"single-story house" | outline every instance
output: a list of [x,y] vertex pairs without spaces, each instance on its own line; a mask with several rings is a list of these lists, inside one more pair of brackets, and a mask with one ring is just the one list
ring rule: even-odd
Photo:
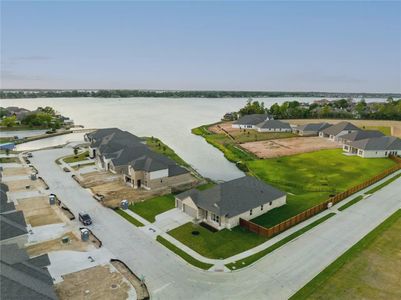
[[[23,212],[22,211],[8,210],[10,211],[5,211],[0,214],[0,245],[15,243],[22,247],[26,244],[28,240],[27,233],[26,224]],[[7,208],[12,210],[12,204]]]
[[322,137],[327,137],[331,140],[336,141],[338,141],[340,136],[351,133],[356,131],[360,131],[361,129],[349,122],[344,121],[326,128],[319,132],[319,136]]
[[265,121],[256,125],[255,128],[256,126],[257,131],[262,132],[292,132],[292,129],[289,123],[283,122],[279,120],[268,120],[266,121]]
[[46,268],[51,264],[47,254],[42,255],[30,258],[25,250],[20,248],[16,244],[0,245],[0,267],[1,271],[0,278],[1,282],[0,286],[1,288],[0,293],[3,299],[58,299],[54,290],[52,277]]
[[391,155],[397,156],[401,156],[401,139],[396,137],[388,136],[378,137],[365,139],[352,142],[348,144],[343,144],[343,151],[352,154],[357,155],[364,158],[376,158],[387,157]]
[[232,127],[232,128],[247,129],[256,129],[256,125],[268,120],[272,120],[273,119],[270,115],[266,114],[251,114],[249,115],[245,115],[241,117],[237,120],[233,122]]
[[205,223],[219,230],[226,228],[229,229],[239,225],[240,219],[250,220],[263,214],[272,209],[286,204],[286,193],[279,190],[251,176],[247,176],[219,184],[211,188],[201,191],[193,189],[175,196],[175,206],[195,219]]
[[0,183],[0,241],[0,245],[11,244],[15,243],[22,247],[27,243],[28,239],[28,232],[26,228],[26,224],[23,212],[15,210],[15,206],[13,202],[9,202],[7,194],[8,190],[8,186],[4,183]]
[[134,188],[155,189],[180,186],[194,181],[193,177],[189,170],[180,166],[174,161],[170,159],[166,156],[153,151],[138,137],[128,132],[115,128],[105,128],[89,133],[85,136],[85,140],[90,142],[89,153],[90,157],[95,158],[98,167],[116,174],[122,174],[125,182]]
[[344,144],[348,144],[355,141],[371,138],[380,137],[384,136],[384,134],[382,132],[374,130],[361,130],[359,131],[355,131],[351,133],[343,135],[339,137],[339,141]]
[[294,129],[294,132],[301,136],[315,136],[319,135],[319,132],[333,125],[325,122],[323,123],[311,123],[299,126]]

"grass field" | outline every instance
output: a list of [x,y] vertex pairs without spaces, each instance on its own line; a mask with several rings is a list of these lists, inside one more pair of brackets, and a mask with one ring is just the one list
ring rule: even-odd
[[193,266],[206,270],[213,266],[211,265],[197,260],[172,244],[167,240],[161,236],[157,236],[156,240],[170,250],[182,258]]
[[147,146],[152,150],[158,153],[164,154],[165,155],[182,166],[190,167],[187,163],[174,152],[174,150],[169,147],[161,141],[159,139],[150,137],[146,137],[145,139],[146,143]]
[[401,270],[401,261],[400,257],[401,241],[401,210],[399,210],[362,239],[331,264],[300,290],[290,299],[352,299],[401,299],[401,290],[400,286]]
[[391,134],[391,127],[385,126],[367,126],[365,127],[364,128],[364,129],[369,130],[376,130],[381,132],[387,136],[390,136]]
[[155,216],[166,211],[171,209],[175,207],[175,199],[173,195],[169,194],[169,195],[160,196],[130,205],[129,209],[142,217],[152,223],[155,221]]
[[74,155],[63,158],[64,162],[67,163],[72,163],[81,161],[86,160],[89,156],[89,151],[85,151],[77,155]]
[[370,178],[395,164],[392,160],[385,158],[365,159],[355,156],[344,156],[341,149],[333,149],[301,154],[285,157],[270,159],[248,161],[247,164],[248,169],[259,178],[276,187],[287,192],[287,205],[275,209],[253,220],[256,223],[266,227],[272,226],[324,201],[331,195],[341,192]]
[[1,157],[0,159],[0,163],[18,163],[21,161],[17,158],[19,157]]

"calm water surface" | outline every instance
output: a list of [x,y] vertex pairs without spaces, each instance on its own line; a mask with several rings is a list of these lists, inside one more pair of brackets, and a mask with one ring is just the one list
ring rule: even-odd
[[[244,175],[235,165],[227,161],[221,152],[205,142],[203,138],[191,134],[191,129],[200,125],[218,122],[225,112],[236,111],[244,105],[247,99],[234,99],[230,98],[218,99],[181,98],[177,99],[171,98],[110,98],[106,99],[98,98],[38,98],[34,99],[1,99],[0,105],[4,107],[11,106],[17,106],[35,110],[39,106],[51,106],[64,115],[73,119],[75,124],[83,125],[87,128],[96,128],[117,127],[139,136],[157,136],[175,150],[177,154],[190,164],[204,176],[216,180],[228,180],[237,178]],[[65,135],[40,141],[33,142],[29,145],[23,145],[19,147],[37,148],[52,146],[74,140],[80,136]],[[290,101],[294,98],[267,98],[259,100],[264,102],[267,107],[276,102]],[[319,98],[296,98],[295,100],[309,102]]]

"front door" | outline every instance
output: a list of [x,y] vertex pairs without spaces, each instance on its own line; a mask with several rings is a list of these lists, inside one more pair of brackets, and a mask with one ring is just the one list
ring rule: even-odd
[[140,188],[141,186],[141,180],[139,180],[141,179],[137,180],[137,188]]

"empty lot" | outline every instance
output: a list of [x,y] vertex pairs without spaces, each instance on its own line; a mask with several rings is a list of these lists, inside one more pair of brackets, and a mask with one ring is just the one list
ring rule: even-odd
[[57,214],[55,210],[50,205],[47,197],[32,197],[18,200],[18,205],[16,206],[17,210],[23,211],[27,223],[31,224],[32,227],[38,226],[59,223],[63,222]]
[[316,137],[296,137],[294,138],[278,139],[245,143],[240,145],[242,147],[255,155],[260,158],[271,158],[291,155],[308,152],[312,152],[324,149],[329,149],[340,148],[340,145],[337,143],[324,138]]
[[24,167],[17,167],[15,168],[5,168],[2,172],[3,176],[14,176],[23,175],[27,175],[32,173],[32,171],[30,168]]

